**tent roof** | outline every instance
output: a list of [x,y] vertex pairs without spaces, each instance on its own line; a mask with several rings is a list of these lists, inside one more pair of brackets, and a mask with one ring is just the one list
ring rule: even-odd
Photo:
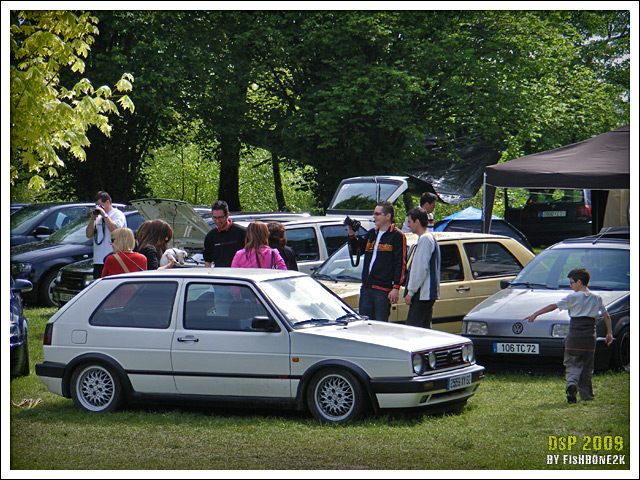
[[[474,207],[468,207],[460,211],[454,213],[442,219],[442,222],[452,220],[482,220],[482,210],[478,209]],[[493,215],[492,218],[494,220],[504,220],[497,216],[498,215]]]
[[486,184],[496,187],[592,189],[599,190],[630,189],[630,154],[629,125],[577,143],[555,149],[526,156],[500,164],[485,167]]

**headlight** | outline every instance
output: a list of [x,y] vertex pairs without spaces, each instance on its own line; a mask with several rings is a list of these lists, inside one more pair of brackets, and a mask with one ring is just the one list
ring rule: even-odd
[[416,375],[420,375],[423,373],[424,367],[424,360],[421,354],[414,354],[412,358],[413,370]]
[[11,273],[15,275],[26,274],[30,273],[32,269],[32,265],[29,263],[11,263]]
[[552,337],[566,337],[569,331],[569,323],[564,323],[562,324],[554,324],[552,328]]
[[466,321],[466,334],[477,335],[488,335],[488,327],[486,322],[480,321]]
[[472,362],[474,358],[473,345],[471,344],[467,344],[462,346],[462,360],[465,362]]
[[429,366],[431,369],[435,369],[437,365],[437,360],[436,355],[434,352],[430,352],[428,356],[428,360]]

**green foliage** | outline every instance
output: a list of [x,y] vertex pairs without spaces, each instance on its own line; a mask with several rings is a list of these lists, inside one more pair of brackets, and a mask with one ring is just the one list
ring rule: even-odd
[[[28,179],[28,187],[37,191],[44,189],[46,182],[44,177],[55,177],[64,165],[57,152],[65,150],[79,161],[87,159],[85,150],[90,144],[86,131],[94,125],[106,136],[110,136],[109,116],[120,114],[111,89],[105,85],[96,89],[87,78],[82,78],[69,89],[60,84],[60,70],[66,68],[81,75],[84,71],[86,58],[94,41],[94,35],[98,35],[97,19],[88,13],[77,14],[67,11],[23,11],[12,12],[11,35],[10,97],[11,123],[10,142],[11,158],[11,184]],[[133,76],[125,72],[114,87],[119,92],[132,91]],[[117,101],[122,109],[133,112],[135,106],[128,96],[122,95]]]

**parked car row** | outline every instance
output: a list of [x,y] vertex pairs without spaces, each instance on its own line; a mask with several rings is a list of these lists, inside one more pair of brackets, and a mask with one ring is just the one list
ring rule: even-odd
[[20,295],[31,290],[32,284],[27,280],[21,279],[15,280],[11,275],[10,304],[10,378],[28,375],[30,370],[29,361],[28,336],[28,322],[23,313],[23,301]]

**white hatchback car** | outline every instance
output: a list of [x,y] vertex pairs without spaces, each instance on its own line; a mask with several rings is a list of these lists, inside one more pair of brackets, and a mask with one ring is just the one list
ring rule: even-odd
[[364,319],[317,281],[299,272],[273,270],[190,268],[115,275],[95,281],[52,316],[44,332],[44,362],[36,365],[36,373],[51,392],[73,399],[78,409],[95,412],[112,411],[127,401],[178,399],[233,404],[282,406],[301,409],[306,406],[321,422],[342,423],[359,417],[369,410],[428,407],[444,410],[460,407],[475,393],[485,369],[475,363],[471,340],[452,334]]

